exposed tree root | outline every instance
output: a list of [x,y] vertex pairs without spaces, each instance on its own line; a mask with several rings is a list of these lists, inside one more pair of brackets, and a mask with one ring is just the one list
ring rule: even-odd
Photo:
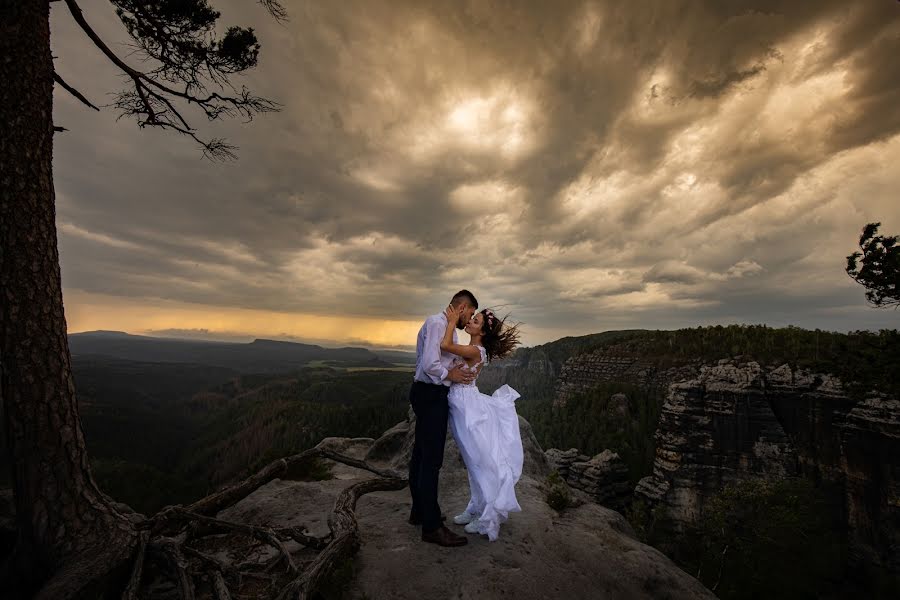
[[[265,581],[272,595],[284,600],[305,599],[315,594],[337,565],[351,557],[359,547],[359,529],[355,514],[356,503],[361,496],[374,491],[403,489],[408,482],[394,473],[354,458],[342,455],[319,444],[316,448],[274,461],[248,478],[186,506],[168,506],[152,517],[136,525],[140,533],[140,540],[128,583],[122,596],[123,600],[134,600],[139,594],[146,553],[175,584],[182,600],[193,600],[200,584],[218,600],[243,597],[236,592],[243,588],[247,578]],[[303,527],[272,528],[225,521],[212,516],[237,503],[268,482],[284,475],[299,464],[313,458],[325,458],[371,472],[379,476],[350,485],[338,495],[328,522],[330,533],[322,537],[310,536]],[[277,554],[265,564],[249,562],[233,565],[192,545],[208,537],[224,535],[253,539],[275,549]],[[320,551],[318,555],[300,570],[284,543],[293,540],[309,549]],[[284,564],[284,571],[267,573],[278,564]],[[285,573],[291,576],[287,584],[283,585]]]
[[211,570],[210,575],[212,582],[213,592],[216,600],[231,600],[231,595],[222,573],[220,570]]
[[279,552],[281,557],[286,563],[288,571],[292,573],[296,572],[297,568],[285,546],[273,530],[268,528],[235,523],[204,516],[182,509],[175,507],[169,511],[168,519],[178,519],[195,522],[204,527],[204,534],[208,535],[217,533],[230,532],[240,533],[255,538],[276,548]]
[[299,577],[286,586],[278,596],[278,600],[305,600],[316,591],[323,581],[340,561],[353,555],[359,547],[359,534],[358,523],[355,516],[355,508],[358,498],[369,492],[401,489],[407,485],[407,481],[399,478],[380,478],[363,481],[345,489],[339,494],[329,520],[329,526],[334,538],[322,552],[310,563]]
[[[145,595],[147,586],[160,575],[172,581],[182,600],[193,600],[198,595],[228,600],[264,595],[286,600],[305,599],[315,595],[337,566],[354,555],[361,541],[355,511],[357,500],[368,492],[404,489],[408,482],[393,472],[341,454],[321,444],[313,449],[274,461],[246,479],[186,506],[167,506],[152,517],[134,524],[124,519],[116,535],[102,546],[83,552],[62,566],[41,588],[35,598],[56,600],[62,598],[110,596],[112,590],[121,590],[122,600],[136,600]],[[214,517],[222,510],[237,503],[271,480],[288,475],[304,462],[316,458],[324,458],[373,473],[376,477],[353,484],[340,492],[328,520],[329,534],[321,537],[312,536],[301,526],[274,528],[232,522]],[[239,564],[232,564],[222,557],[203,550],[211,544],[249,544],[260,543],[275,549],[275,555],[264,563],[252,560]],[[319,554],[300,568],[284,543],[291,540]],[[245,554],[251,554],[249,545]]]
[[324,549],[332,536],[330,534],[322,538],[308,535],[302,527],[289,527],[276,530],[276,534],[283,540],[289,538],[307,547],[318,550]]
[[149,533],[143,530],[140,534],[140,540],[137,555],[133,564],[132,573],[127,586],[122,596],[122,600],[136,600],[138,597],[138,591],[140,584],[143,567],[146,548],[149,538]]

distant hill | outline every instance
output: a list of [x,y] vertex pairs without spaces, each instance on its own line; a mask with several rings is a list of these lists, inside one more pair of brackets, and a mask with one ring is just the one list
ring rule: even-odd
[[415,351],[387,350],[382,350],[376,349],[371,351],[376,354],[381,359],[385,361],[397,364],[402,364],[415,365],[416,359]]
[[97,355],[140,362],[190,363],[232,369],[242,373],[272,373],[287,372],[314,363],[337,367],[361,367],[384,368],[392,367],[396,363],[414,363],[414,354],[386,350],[381,358],[379,354],[368,349],[355,347],[327,348],[317,345],[262,339],[257,339],[249,343],[243,343],[150,337],[112,331],[94,331],[69,335],[69,346],[73,356]]

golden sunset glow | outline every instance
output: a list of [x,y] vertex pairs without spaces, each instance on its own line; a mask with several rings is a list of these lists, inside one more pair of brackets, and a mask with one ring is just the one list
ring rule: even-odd
[[287,313],[258,310],[196,305],[162,300],[136,302],[129,300],[126,304],[121,298],[68,291],[64,297],[69,333],[99,330],[112,330],[151,336],[178,330],[184,330],[182,337],[190,337],[191,331],[198,332],[203,331],[205,336],[224,339],[242,334],[250,338],[277,338],[294,337],[301,341],[331,341],[342,344],[365,343],[382,346],[409,345],[414,343],[421,322]]

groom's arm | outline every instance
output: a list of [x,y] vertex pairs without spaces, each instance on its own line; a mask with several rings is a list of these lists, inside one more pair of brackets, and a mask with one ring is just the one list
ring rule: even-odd
[[424,372],[442,382],[470,383],[474,379],[474,375],[470,372],[462,370],[460,364],[448,371],[442,364],[440,344],[445,328],[441,321],[435,319],[426,322],[423,355]]
[[424,371],[429,375],[439,381],[444,381],[448,375],[448,370],[441,364],[441,358],[440,341],[444,332],[444,327],[442,323],[434,318],[426,322],[423,356]]

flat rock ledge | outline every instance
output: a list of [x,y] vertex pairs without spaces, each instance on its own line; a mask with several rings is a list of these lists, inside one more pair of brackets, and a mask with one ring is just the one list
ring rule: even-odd
[[[527,422],[519,419],[527,463],[516,491],[523,512],[512,514],[495,543],[483,536],[469,535],[469,544],[460,548],[443,548],[420,541],[420,529],[407,523],[411,501],[407,490],[372,493],[361,498],[356,508],[363,543],[354,561],[354,570],[347,597],[371,600],[437,598],[478,599],[506,598],[713,599],[713,594],[659,551],[637,540],[630,525],[619,513],[589,501],[558,513],[545,502],[546,478],[551,469]],[[221,514],[220,518],[273,527],[304,525],[313,536],[327,534],[327,518],[335,496],[347,485],[372,475],[335,464],[335,479],[313,482],[274,480]],[[396,425],[379,440],[332,438],[328,444],[400,472],[405,471],[415,427],[414,420]],[[468,477],[455,443],[448,435],[440,486],[440,502],[448,519],[465,508],[468,498]],[[462,535],[462,526],[448,525]]]

